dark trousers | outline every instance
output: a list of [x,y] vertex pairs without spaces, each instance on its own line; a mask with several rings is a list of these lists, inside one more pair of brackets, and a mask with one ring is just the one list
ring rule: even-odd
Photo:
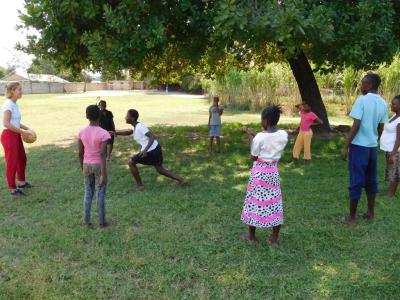
[[367,194],[378,193],[377,170],[378,147],[365,147],[351,144],[349,152],[349,171],[350,179],[349,192],[351,200],[359,200],[361,197],[363,187]]

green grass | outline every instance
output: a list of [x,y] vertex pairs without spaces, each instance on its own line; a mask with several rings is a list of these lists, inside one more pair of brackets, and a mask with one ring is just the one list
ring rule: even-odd
[[[113,161],[110,165],[107,198],[107,218],[112,225],[109,229],[87,228],[82,225],[82,208],[83,186],[75,145],[61,141],[86,123],[80,110],[92,100],[64,100],[48,96],[55,101],[46,105],[46,99],[24,97],[23,112],[25,123],[35,122],[39,136],[45,140],[28,148],[29,166],[27,177],[36,186],[25,200],[10,200],[3,175],[0,184],[0,299],[135,299],[139,298],[202,299],[397,299],[400,291],[400,210],[398,201],[390,201],[381,193],[378,199],[376,220],[371,223],[360,221],[353,227],[341,225],[335,219],[347,212],[347,168],[339,157],[343,135],[329,140],[316,137],[313,146],[313,163],[310,167],[294,166],[289,162],[293,141],[289,144],[280,165],[284,197],[285,220],[279,247],[271,248],[264,241],[269,230],[256,231],[260,242],[254,245],[243,243],[238,236],[247,229],[239,220],[251,163],[248,158],[248,138],[241,132],[239,123],[224,124],[224,153],[210,156],[207,152],[207,126],[152,126],[164,149],[165,166],[187,178],[189,185],[181,187],[156,174],[152,168],[140,168],[146,187],[142,192],[136,192],[125,162],[138,149],[130,138],[117,138]],[[200,98],[182,109],[181,98],[162,99],[142,98],[139,107],[144,119],[154,124],[186,117],[163,112],[185,109],[195,117],[208,106]],[[111,99],[112,110],[123,115],[127,99]],[[27,116],[29,110],[42,113],[36,117]],[[4,175],[4,160],[0,159],[0,172]],[[97,224],[97,212],[93,207],[93,223]],[[380,162],[380,179],[383,175],[382,156]],[[365,198],[360,205],[360,212],[365,209]],[[381,188],[385,190],[388,185],[380,181]],[[239,113],[236,121],[243,122]],[[47,137],[40,133],[47,131]]]
[[[26,95],[18,102],[23,114],[23,123],[36,130],[39,136],[38,142],[33,146],[49,144],[64,144],[70,140],[85,123],[85,109],[87,105],[95,104],[97,95],[104,94],[102,98],[107,100],[108,108],[114,113],[116,126],[120,128],[127,128],[124,120],[127,109],[134,108],[139,109],[141,121],[148,125],[182,125],[195,126],[208,123],[208,110],[210,102],[200,96],[181,95],[177,96],[172,94],[137,92],[121,92],[113,91],[108,93],[102,92],[92,92],[85,94],[58,94]],[[227,110],[223,113],[223,123],[234,122],[248,123],[259,121],[259,113]],[[332,117],[330,121],[334,124],[349,124],[348,118],[340,117]],[[285,117],[281,120],[286,123],[298,124],[299,117]]]

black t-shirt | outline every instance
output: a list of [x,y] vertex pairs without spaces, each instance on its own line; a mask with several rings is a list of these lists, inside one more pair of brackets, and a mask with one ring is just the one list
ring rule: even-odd
[[115,127],[113,121],[113,115],[111,111],[106,110],[104,111],[105,112],[101,111],[100,122],[100,127],[108,131],[115,131]]

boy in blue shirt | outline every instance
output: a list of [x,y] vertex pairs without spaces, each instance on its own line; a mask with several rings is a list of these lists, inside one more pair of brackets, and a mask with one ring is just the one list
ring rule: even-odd
[[361,89],[363,95],[358,98],[355,103],[350,114],[354,121],[342,154],[343,160],[348,160],[350,181],[349,190],[350,199],[349,216],[339,219],[345,223],[352,224],[355,222],[358,203],[361,197],[362,191],[363,187],[367,193],[368,205],[368,211],[362,216],[368,220],[372,220],[374,216],[375,197],[378,192],[377,173],[378,139],[382,133],[384,124],[388,119],[386,102],[382,97],[378,95],[378,90],[381,80],[378,74],[369,73],[363,78]]

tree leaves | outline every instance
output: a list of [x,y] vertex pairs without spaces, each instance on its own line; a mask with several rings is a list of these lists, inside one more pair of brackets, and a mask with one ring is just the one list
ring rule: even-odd
[[26,14],[20,15],[25,27],[34,28],[40,32],[40,37],[30,36],[28,45],[24,50],[29,53],[50,57],[64,67],[72,67],[78,72],[82,68],[92,68],[92,70],[134,68],[138,70],[148,65],[150,56],[155,66],[160,64],[168,49],[179,47],[179,52],[173,56],[179,60],[188,60],[193,64],[204,63],[204,56],[221,57],[228,55],[250,62],[246,57],[263,57],[267,45],[288,58],[295,56],[301,48],[317,66],[325,64],[334,67],[346,65],[361,67],[373,65],[390,60],[399,46],[399,30],[395,22],[400,13],[400,7],[395,0],[315,1],[311,0],[261,1],[235,0],[204,0],[200,1],[184,0],[145,1],[83,0],[25,0]]

